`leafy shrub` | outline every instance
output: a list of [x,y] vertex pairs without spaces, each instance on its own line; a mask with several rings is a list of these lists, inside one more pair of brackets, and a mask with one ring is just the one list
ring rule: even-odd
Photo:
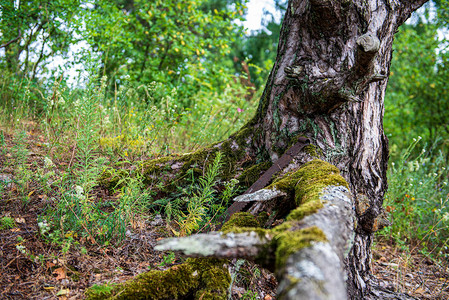
[[449,255],[447,250],[449,238],[449,200],[448,173],[446,169],[446,160],[442,152],[432,153],[432,147],[428,150],[424,147],[419,155],[411,155],[419,142],[419,137],[403,152],[399,159],[391,163],[388,173],[389,188],[385,200],[385,208],[391,215],[392,226],[382,230],[379,235],[392,237],[395,241],[403,243],[412,240],[418,241],[426,249],[433,251],[438,250],[442,256],[443,252]]

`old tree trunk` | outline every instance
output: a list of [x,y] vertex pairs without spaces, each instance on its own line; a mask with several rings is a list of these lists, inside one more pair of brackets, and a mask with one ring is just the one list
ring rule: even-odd
[[[427,0],[290,0],[283,22],[276,62],[270,75],[255,117],[241,130],[227,140],[199,153],[180,158],[168,158],[151,164],[151,170],[158,166],[169,164],[174,173],[196,166],[194,161],[216,150],[226,153],[227,178],[241,178],[249,168],[263,161],[277,162],[290,146],[307,136],[311,145],[304,148],[279,172],[274,175],[272,184],[259,191],[252,191],[236,200],[251,202],[240,207],[254,215],[269,211],[271,220],[260,226],[271,224],[274,218],[286,218],[284,223],[274,228],[256,228],[253,221],[249,224],[237,219],[232,226],[224,226],[222,232],[218,232],[162,241],[158,250],[177,250],[194,257],[207,256],[211,257],[251,259],[276,272],[279,282],[278,299],[364,299],[377,298],[370,286],[370,249],[373,233],[385,224],[382,208],[383,197],[387,187],[386,173],[388,156],[388,142],[383,131],[384,98],[389,72],[394,34],[402,23]],[[228,279],[222,260],[205,264],[194,258],[190,264],[181,265],[163,274],[152,273],[111,292],[115,298],[129,298],[138,290],[141,298],[156,299],[188,298],[207,299],[225,299]],[[212,277],[221,278],[215,287],[204,278]],[[92,300],[98,296],[90,291]],[[188,277],[179,277],[180,272]],[[262,168],[257,177],[264,173]],[[151,293],[158,291],[160,296]]]

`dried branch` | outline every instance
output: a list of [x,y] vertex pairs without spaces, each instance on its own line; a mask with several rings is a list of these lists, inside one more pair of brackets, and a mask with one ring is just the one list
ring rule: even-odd
[[21,38],[22,37],[22,33],[20,29],[18,29],[18,36],[15,38],[4,44],[0,45],[0,49],[6,47],[11,44],[15,42]]

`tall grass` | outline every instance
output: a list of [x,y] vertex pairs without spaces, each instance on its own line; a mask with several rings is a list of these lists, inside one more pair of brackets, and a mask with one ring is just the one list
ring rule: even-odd
[[[106,78],[92,78],[83,89],[68,88],[59,77],[48,86],[39,88],[26,80],[18,82],[3,82],[2,97],[9,100],[0,105],[1,117],[0,151],[4,154],[11,152],[9,164],[18,166],[13,174],[22,198],[27,201],[34,192],[48,203],[45,211],[39,217],[40,233],[44,240],[59,245],[65,253],[80,242],[103,245],[122,242],[126,233],[139,218],[143,218],[153,201],[150,190],[142,184],[143,180],[138,171],[139,161],[175,152],[188,151],[224,138],[241,127],[252,115],[254,104],[238,96],[245,93],[245,89],[237,84],[228,87],[224,93],[219,95],[212,92],[199,92],[193,107],[183,107],[175,89],[168,89],[160,83],[134,87],[124,83],[112,92],[106,90]],[[185,235],[210,227],[210,221],[221,214],[226,203],[235,192],[236,182],[220,183],[225,191],[219,195],[215,189],[221,164],[219,154],[203,177],[192,178],[191,185],[182,197],[183,204],[178,207],[170,206],[177,201],[168,201],[164,210],[177,221],[177,234]],[[106,169],[112,169],[118,165],[128,165],[130,172],[113,192],[115,196],[106,200],[96,196],[99,175]],[[41,158],[33,162],[34,166],[28,165],[27,146],[37,140]],[[4,132],[14,133],[14,148],[10,149],[6,147]],[[13,97],[14,90],[9,89],[16,84],[22,91]],[[11,191],[7,196],[2,184],[1,194],[12,198]],[[39,136],[32,136],[31,131],[37,132]]]
[[420,152],[416,153],[421,137],[413,141],[407,149],[403,150],[400,158],[390,163],[388,174],[389,188],[384,202],[385,208],[390,214],[393,225],[382,230],[379,234],[385,237],[390,237],[400,244],[418,243],[424,253],[429,253],[443,257],[449,257],[448,245],[449,241],[449,194],[447,162],[443,153],[434,151],[434,146],[429,147],[423,146]]

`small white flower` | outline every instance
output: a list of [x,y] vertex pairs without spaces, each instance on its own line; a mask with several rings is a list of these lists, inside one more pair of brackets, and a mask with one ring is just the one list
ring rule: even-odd
[[418,140],[421,140],[423,138],[420,136],[418,136]]
[[50,230],[50,227],[45,220],[41,222],[38,222],[38,226],[40,230],[40,233],[43,235]]
[[443,214],[442,219],[444,221],[448,221],[449,219],[449,213],[447,212]]
[[26,247],[22,245],[16,245],[16,249],[23,254],[26,254]]
[[75,188],[75,193],[76,193],[75,197],[79,198],[77,199],[82,199],[84,197],[83,193],[84,195],[84,191],[82,187],[77,185]]
[[44,168],[50,168],[54,166],[54,164],[50,158],[46,157],[44,157]]
[[413,141],[416,142],[418,140],[415,138],[413,138]]

